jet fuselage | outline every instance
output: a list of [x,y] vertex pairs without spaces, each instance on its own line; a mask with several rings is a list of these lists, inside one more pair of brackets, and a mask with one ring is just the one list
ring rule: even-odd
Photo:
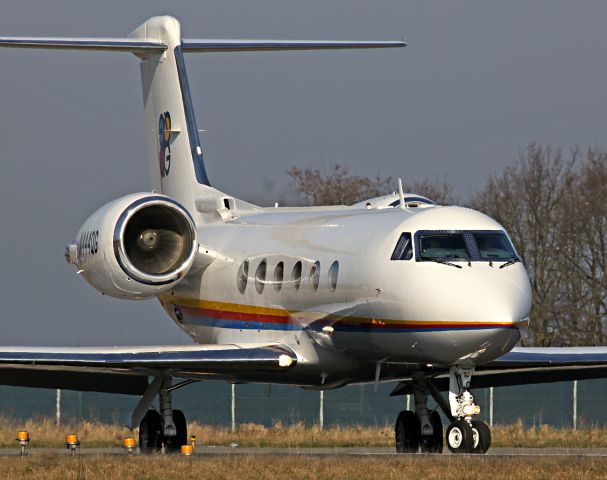
[[197,343],[243,344],[276,342],[290,346],[299,356],[297,366],[284,375],[284,383],[313,384],[330,383],[332,378],[353,381],[370,381],[377,363],[385,364],[384,373],[395,375],[423,365],[445,366],[464,363],[479,364],[495,359],[510,350],[520,338],[520,329],[527,324],[531,301],[530,285],[522,262],[517,262],[502,268],[506,261],[452,259],[447,264],[419,259],[419,242],[412,242],[413,250],[410,260],[391,259],[401,234],[408,232],[415,241],[417,232],[505,232],[502,226],[482,213],[459,207],[420,206],[416,208],[396,208],[370,209],[346,207],[287,209],[265,209],[224,222],[199,226],[198,235],[201,245],[217,250],[217,257],[202,271],[194,271],[160,299],[167,312]]

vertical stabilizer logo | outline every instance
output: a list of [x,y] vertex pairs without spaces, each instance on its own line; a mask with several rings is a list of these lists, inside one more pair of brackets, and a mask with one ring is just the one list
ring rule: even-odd
[[159,118],[159,164],[161,177],[168,176],[171,164],[170,138],[171,128],[171,119],[170,114],[168,111],[161,114]]

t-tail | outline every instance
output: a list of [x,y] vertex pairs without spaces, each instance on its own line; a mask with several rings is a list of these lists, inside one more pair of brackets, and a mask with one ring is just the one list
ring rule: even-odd
[[152,189],[175,199],[193,214],[216,199],[219,205],[224,204],[229,207],[225,194],[211,187],[204,161],[204,150],[199,138],[197,125],[190,93],[184,58],[184,53],[195,52],[229,52],[373,48],[402,47],[407,44],[403,41],[354,41],[228,40],[204,39],[200,40],[182,39],[179,22],[171,16],[157,16],[149,19],[132,32],[127,38],[78,38],[0,37],[0,47],[83,50],[118,51],[131,52],[139,58],[143,93],[145,127],[148,161],[150,169]]

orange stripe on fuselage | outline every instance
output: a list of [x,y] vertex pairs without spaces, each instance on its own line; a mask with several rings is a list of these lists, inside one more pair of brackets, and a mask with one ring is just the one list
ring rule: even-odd
[[305,317],[323,321],[336,322],[340,325],[373,328],[380,329],[384,328],[423,329],[498,328],[519,328],[526,322],[464,322],[380,319],[365,317],[345,317],[331,314],[327,312],[291,312],[285,309],[204,300],[173,296],[163,296],[162,300],[176,305],[186,313],[197,316],[227,320],[254,321],[258,322],[282,324],[300,323],[293,319],[294,313],[298,318]]

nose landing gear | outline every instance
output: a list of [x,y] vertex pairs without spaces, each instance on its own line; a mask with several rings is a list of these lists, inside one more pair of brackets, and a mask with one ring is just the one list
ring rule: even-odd
[[414,388],[415,406],[415,413],[410,411],[402,411],[398,416],[395,427],[396,449],[398,453],[441,453],[443,449],[443,429],[440,413],[436,410],[429,412],[427,405],[427,397],[431,394],[443,412],[451,421],[446,431],[445,436],[447,446],[452,453],[461,453],[484,454],[489,450],[491,443],[491,433],[489,427],[484,422],[471,419],[480,413],[480,407],[474,403],[474,399],[470,391],[470,383],[474,368],[457,365],[451,368],[449,380],[449,402],[447,403],[431,380],[419,378],[407,384]]
[[449,403],[451,416],[455,419],[447,428],[446,439],[449,450],[454,453],[472,453],[483,454],[487,452],[491,444],[491,436],[490,429],[484,422],[471,419],[480,413],[480,407],[474,403],[474,399],[469,389],[474,368],[456,365],[451,368],[449,382]]

